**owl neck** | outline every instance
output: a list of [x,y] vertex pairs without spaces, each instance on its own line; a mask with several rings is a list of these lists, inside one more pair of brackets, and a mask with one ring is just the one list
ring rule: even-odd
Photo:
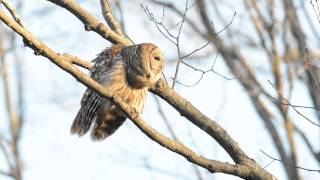
[[125,71],[127,83],[132,87],[136,89],[140,89],[145,87],[149,85],[149,81],[145,74],[143,68],[142,70],[142,65],[140,59],[141,59],[138,54],[131,54],[133,55],[128,57],[130,58],[124,59],[124,61]]
[[126,76],[126,80],[129,86],[130,86],[136,89],[141,89],[147,87],[149,84],[148,80],[142,75],[136,74],[138,73],[131,71],[133,70],[127,69]]

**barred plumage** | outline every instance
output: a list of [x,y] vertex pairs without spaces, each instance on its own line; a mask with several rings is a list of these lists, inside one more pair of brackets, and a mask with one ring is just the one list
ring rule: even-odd
[[[116,45],[101,52],[94,61],[95,64],[91,72],[90,77],[105,87],[108,91],[119,94],[126,102],[137,110],[141,115],[148,88],[152,85],[161,77],[161,73],[164,65],[163,55],[158,47],[149,43],[144,43],[139,45],[127,46]],[[102,97],[90,89],[87,89],[82,98],[81,103],[81,107],[71,127],[71,133],[81,136],[88,132],[92,125],[91,137],[95,140],[102,140],[114,133],[123,123],[126,118],[125,114],[117,107],[108,100]]]

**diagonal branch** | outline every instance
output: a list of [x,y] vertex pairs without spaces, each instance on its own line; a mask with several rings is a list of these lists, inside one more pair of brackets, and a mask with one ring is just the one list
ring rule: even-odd
[[66,58],[65,59],[69,61],[70,63],[75,64],[86,69],[91,69],[93,67],[93,63],[88,61],[85,61],[73,55],[68,54],[64,54],[62,55]]
[[111,29],[112,30],[114,31],[118,34],[123,36],[123,32],[121,26],[116,19],[113,14],[112,11],[109,1],[110,0],[100,0],[101,7],[103,16],[105,20]]
[[17,23],[23,27],[24,27],[23,23],[21,19],[15,10],[11,5],[12,4],[9,4],[7,0],[0,0],[0,3],[3,4],[5,8],[9,11],[11,15]]
[[0,175],[6,176],[9,177],[13,178],[15,177],[11,174],[5,171],[0,169]]
[[[173,140],[175,140],[179,142],[181,142],[181,141],[176,134],[170,123],[161,106],[161,104],[157,96],[154,96],[154,98],[158,108],[158,111],[164,122]],[[202,180],[204,179],[200,171],[199,167],[194,164],[192,164],[193,169],[196,176],[197,176],[198,180]]]
[[112,94],[101,85],[96,82],[73,65],[70,61],[66,59],[66,56],[57,53],[43,43],[36,39],[36,37],[17,23],[9,18],[6,14],[0,11],[0,18],[4,23],[21,36],[22,36],[26,45],[33,49],[36,53],[45,57],[65,71],[70,74],[80,82],[95,91],[102,96],[109,99],[121,108],[124,112],[140,130],[144,132],[147,136],[168,149],[179,154],[184,157],[189,161],[205,168],[212,172],[222,172],[228,174],[235,175],[245,179],[275,179],[272,175],[265,171],[256,164],[255,163],[243,165],[242,164],[232,165],[228,163],[207,159],[197,154],[182,144],[164,136],[151,127],[141,118],[139,116],[135,109],[126,104],[118,94]]
[[[105,91],[104,87],[97,83],[88,76],[75,67],[67,57],[57,53],[41,42],[36,39],[33,35],[0,11],[0,19],[8,25],[12,29],[22,36],[27,46],[31,47],[35,52],[35,54],[46,57],[61,68],[69,73],[79,81],[90,88],[94,90],[101,95],[109,99],[119,106],[136,125],[146,134],[158,143],[175,152],[183,156],[189,161],[205,168],[212,172],[221,172],[238,176],[247,179],[276,179],[276,178],[263,169],[245,154],[238,145],[227,133],[227,132],[212,120],[203,114],[193,106],[186,100],[180,96],[174,91],[162,80],[159,81],[157,85],[151,90],[163,98],[177,109],[182,114],[204,131],[205,131],[219,142],[238,165],[231,165],[227,163],[223,163],[218,161],[209,160],[196,154],[185,146],[177,142],[171,140],[160,134],[144,122],[138,115],[136,111],[123,102],[119,96]],[[126,38],[118,35],[106,27],[78,5],[74,0],[64,1],[51,1],[65,8],[77,16],[80,20],[86,24],[85,26],[89,31],[93,26],[93,30],[109,41],[125,45],[129,45],[130,41]],[[95,30],[97,22],[100,26]]]
[[313,147],[311,143],[304,132],[299,128],[296,126],[294,126],[295,130],[295,132],[297,132],[301,137],[309,150],[314,157],[317,161],[319,164],[320,162],[320,153],[318,152],[316,152],[316,151]]
[[67,10],[77,17],[80,21],[82,21],[85,26],[85,30],[89,31],[93,30],[107,40],[114,44],[130,45],[131,44],[130,40],[118,34],[102,23],[96,18],[93,16],[87,11],[80,6],[76,1],[72,0],[47,0]]
[[156,94],[166,101],[171,105],[176,108],[176,109],[181,115],[185,117],[205,132],[212,137],[226,150],[233,160],[237,163],[245,163],[249,158],[242,150],[239,146],[238,143],[233,140],[225,130],[214,121],[202,113],[197,109],[189,102],[174,91],[161,79],[151,90],[155,94]]
[[[162,80],[160,80],[157,85],[150,90],[161,97],[170,104],[189,120],[216,140],[228,153],[236,163],[245,163],[249,159],[248,157],[234,140],[230,137],[226,131],[211,119],[205,115],[196,108],[188,101],[180,96],[173,90]],[[83,23],[88,25],[91,27],[98,23],[96,19],[93,16],[83,9],[73,0],[68,1],[64,0],[56,1],[58,0],[48,0],[54,3],[65,8],[79,18]],[[112,40],[120,40],[114,43],[119,43],[125,45],[130,44],[129,40],[123,37],[116,35],[117,38]],[[95,31],[104,38],[108,37],[105,33],[101,33],[100,31]],[[87,18],[81,18],[85,16]]]

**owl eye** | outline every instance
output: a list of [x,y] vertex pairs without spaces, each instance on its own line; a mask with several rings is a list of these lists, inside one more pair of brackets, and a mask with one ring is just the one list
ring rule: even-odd
[[160,61],[161,57],[160,59],[160,56],[154,56],[154,59],[158,61]]

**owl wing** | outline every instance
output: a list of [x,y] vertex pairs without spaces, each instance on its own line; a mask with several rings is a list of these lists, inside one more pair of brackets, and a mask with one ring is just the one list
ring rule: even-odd
[[[88,88],[85,92],[82,98],[81,103],[81,107],[76,116],[71,127],[71,133],[73,134],[77,134],[81,136],[88,132],[93,122],[96,118],[98,112],[100,108],[107,100],[92,90]],[[105,84],[106,82],[105,75],[112,65],[113,61],[113,58],[111,53],[111,48],[107,49],[98,55],[96,59],[93,60],[95,63],[91,72],[90,73],[90,77],[96,81],[101,84]]]

